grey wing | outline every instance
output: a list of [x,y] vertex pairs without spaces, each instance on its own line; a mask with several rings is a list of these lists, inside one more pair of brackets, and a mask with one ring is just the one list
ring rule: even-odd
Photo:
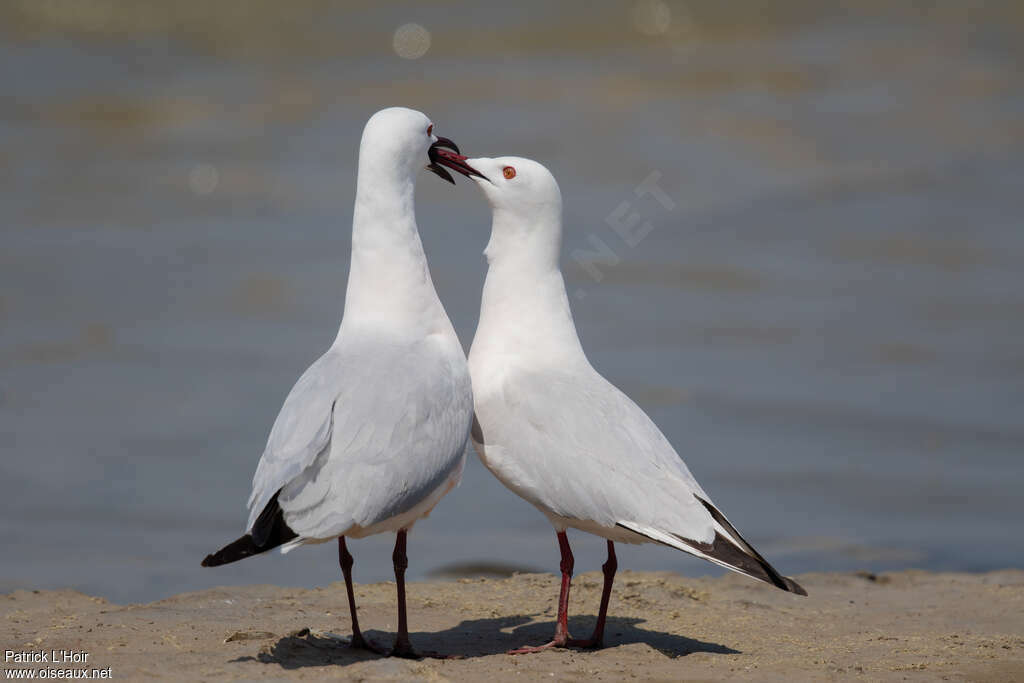
[[331,349],[311,365],[302,375],[288,394],[271,430],[268,441],[254,476],[252,491],[248,502],[249,512],[247,530],[251,530],[258,517],[275,493],[313,463],[315,459],[330,443],[334,409],[344,377],[342,355],[335,349]]
[[364,529],[411,510],[461,471],[472,413],[472,399],[465,359],[459,347],[457,355],[434,339],[428,338],[410,348],[359,354],[359,363],[347,365],[345,385],[334,410],[330,442],[300,474],[287,483],[279,499],[289,527],[305,538],[328,538],[356,526]]
[[515,417],[515,443],[508,445],[523,456],[519,465],[542,505],[559,516],[594,521],[607,527],[629,522],[686,533],[703,542],[714,538],[714,520],[696,497],[708,498],[677,453],[651,419],[634,402],[594,371],[583,374],[518,374],[507,382],[505,393],[510,415]]
[[515,446],[523,455],[523,476],[531,478],[541,504],[561,517],[593,521],[603,526],[624,528],[655,542],[665,544],[797,594],[807,595],[803,588],[787,577],[783,577],[750,545],[715,506],[659,429],[637,405],[595,372],[581,376],[536,375],[519,377],[505,389],[523,442]]

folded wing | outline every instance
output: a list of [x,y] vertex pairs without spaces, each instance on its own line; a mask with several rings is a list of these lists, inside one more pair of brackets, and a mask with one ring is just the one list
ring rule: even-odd
[[289,393],[275,421],[253,479],[253,488],[248,502],[249,512],[247,530],[251,532],[270,501],[284,486],[312,464],[317,456],[325,451],[331,440],[334,410],[338,400],[344,393],[344,355],[338,350],[332,348],[311,365],[302,375]]
[[[472,411],[472,398],[464,362],[430,336],[407,345],[377,344],[372,354],[348,347],[333,351],[319,361],[320,380],[306,381],[307,371],[285,403],[254,479],[250,527],[260,515],[262,502],[276,496],[288,526],[302,539],[324,539],[374,526],[411,510],[461,471]],[[334,377],[325,388],[323,377]]]
[[517,468],[514,475],[536,499],[531,501],[561,517],[595,522],[606,528],[627,529],[650,540],[676,548],[792,592],[806,594],[793,580],[781,576],[740,534],[711,501],[657,426],[633,401],[593,370],[585,373],[518,373],[508,379],[503,390],[505,424],[486,435],[488,444],[495,438],[517,454],[509,467]]

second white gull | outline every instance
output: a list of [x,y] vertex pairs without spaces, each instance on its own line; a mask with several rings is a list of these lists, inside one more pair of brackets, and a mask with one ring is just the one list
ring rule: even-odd
[[[613,543],[656,543],[669,546],[799,595],[807,594],[794,580],[780,575],[740,534],[702,488],[658,427],[637,405],[590,366],[577,334],[559,265],[562,236],[562,198],[556,179],[542,164],[518,157],[468,159],[476,181],[492,208],[491,236],[485,252],[488,263],[479,321],[469,356],[476,415],[471,437],[482,461],[508,488],[538,508],[555,527],[560,551],[562,577],[554,639],[543,645],[512,650],[516,654],[566,646],[601,647],[613,579],[618,566]],[[568,600],[574,561],[566,532],[570,527],[607,538],[608,559],[603,566],[604,584],[596,625],[590,639],[572,639],[567,626]]]

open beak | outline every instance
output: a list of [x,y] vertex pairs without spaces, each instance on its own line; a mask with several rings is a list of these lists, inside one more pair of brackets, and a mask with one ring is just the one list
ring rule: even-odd
[[428,148],[428,155],[430,162],[426,168],[443,179],[454,184],[454,180],[450,174],[444,167],[450,168],[468,177],[477,176],[484,177],[480,173],[466,163],[467,157],[461,155],[458,146],[450,139],[438,136],[437,140]]

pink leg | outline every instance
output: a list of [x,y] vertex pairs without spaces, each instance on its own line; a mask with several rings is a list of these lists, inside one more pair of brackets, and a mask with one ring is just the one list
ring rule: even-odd
[[397,535],[395,547],[393,553],[393,562],[396,580],[398,611],[398,632],[390,655],[403,658],[418,659],[422,657],[429,657],[441,659],[458,658],[458,656],[450,656],[442,655],[432,652],[417,652],[412,648],[408,633],[405,585],[405,572],[408,566],[406,551],[407,539],[407,530],[400,530]]
[[339,563],[345,579],[353,632],[351,643],[352,648],[365,649],[383,655],[383,650],[363,637],[358,622],[354,593],[352,577],[353,558],[347,549],[345,539],[342,535],[338,540]]
[[574,560],[565,531],[557,532],[558,541],[561,555],[560,569],[562,575],[555,635],[551,641],[541,646],[520,648],[509,651],[508,654],[523,654],[539,652],[554,647],[565,647],[570,641],[567,623],[569,593],[574,565]]
[[408,637],[406,601],[404,577],[408,564],[406,549],[407,534],[406,530],[400,530],[397,535],[396,542],[393,553],[393,563],[396,581],[398,610],[398,631],[393,648],[390,654],[394,656],[405,657],[416,657]]
[[591,638],[584,640],[570,640],[568,644],[575,647],[592,648],[599,648],[603,646],[603,635],[612,586],[617,567],[617,559],[615,554],[613,541],[607,540],[608,557],[602,568],[604,576],[604,583],[597,621]]

